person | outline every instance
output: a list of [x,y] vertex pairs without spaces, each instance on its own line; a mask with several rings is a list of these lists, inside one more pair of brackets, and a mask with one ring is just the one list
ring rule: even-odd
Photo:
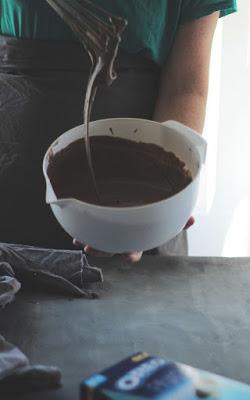
[[[87,54],[70,29],[45,0],[0,0],[0,193],[0,238],[2,242],[21,243],[46,247],[57,247],[70,248],[71,240],[60,227],[45,202],[45,184],[42,173],[42,160],[46,150],[53,140],[67,130],[82,123],[84,92],[89,74],[90,62]],[[177,120],[202,134],[205,115],[211,46],[218,18],[236,11],[236,0],[131,0],[127,3],[123,0],[92,0],[111,14],[125,17],[129,23],[123,34],[115,66],[118,77],[111,87],[101,87],[94,103],[92,119],[119,117],[134,117],[153,119],[157,121]],[[183,233],[164,246],[163,252],[170,254],[186,254],[186,237]],[[139,252],[127,255],[128,261],[138,261],[143,253]],[[96,255],[105,255],[87,246],[85,252]],[[194,223],[192,217],[187,225]]]

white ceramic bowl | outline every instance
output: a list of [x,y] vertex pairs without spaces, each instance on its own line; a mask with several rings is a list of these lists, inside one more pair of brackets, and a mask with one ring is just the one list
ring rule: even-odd
[[168,151],[172,151],[184,162],[191,172],[193,180],[185,189],[165,200],[142,206],[118,208],[98,206],[80,201],[73,198],[57,199],[47,173],[50,152],[56,153],[83,136],[83,125],[74,128],[64,133],[50,146],[45,155],[43,163],[43,171],[46,182],[46,201],[51,207],[56,218],[66,232],[74,238],[99,250],[117,253],[150,249],[158,246],[166,242],[178,234],[182,229],[192,213],[197,199],[201,167],[205,160],[206,150],[206,142],[199,134],[187,127],[174,121],[168,121],[163,124],[147,120],[128,118],[121,118],[117,119],[108,119],[91,122],[90,127],[90,135],[111,135],[110,128],[114,131],[114,136],[132,140],[138,142],[153,143],[159,145]]

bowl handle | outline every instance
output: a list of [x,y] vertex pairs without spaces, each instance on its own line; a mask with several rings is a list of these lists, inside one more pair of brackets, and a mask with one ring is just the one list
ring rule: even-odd
[[207,143],[205,139],[196,131],[179,122],[171,120],[165,122],[163,122],[162,125],[173,130],[177,131],[187,138],[198,150],[199,151],[202,163],[205,163],[207,147]]

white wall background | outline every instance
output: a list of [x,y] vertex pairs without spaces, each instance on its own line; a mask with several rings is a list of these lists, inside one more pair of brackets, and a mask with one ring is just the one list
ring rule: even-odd
[[210,84],[206,122],[204,136],[208,142],[208,155],[204,175],[202,180],[200,197],[195,211],[196,223],[189,231],[189,254],[195,256],[250,256],[250,0],[238,0],[238,12],[219,21],[213,46],[210,75]]

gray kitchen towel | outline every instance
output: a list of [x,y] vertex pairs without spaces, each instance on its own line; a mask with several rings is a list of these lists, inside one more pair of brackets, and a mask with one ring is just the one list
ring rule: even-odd
[[[15,294],[19,291],[21,287],[35,289],[48,290],[66,295],[88,298],[95,298],[96,294],[90,290],[93,284],[103,281],[102,273],[100,269],[94,267],[90,267],[86,257],[82,251],[75,251],[46,249],[14,244],[0,243],[0,307],[4,307],[15,299]],[[61,371],[56,367],[37,365],[30,365],[28,358],[16,347],[8,342],[0,334],[0,393],[19,392],[25,391],[38,390],[59,387],[61,379]]]
[[36,365],[30,365],[28,358],[15,346],[5,340],[3,336],[0,335],[0,393],[13,392],[19,393],[23,391],[39,390],[59,387],[61,380],[61,371],[56,367]]
[[[0,276],[0,307],[3,307],[10,303],[14,300],[15,296],[16,292],[17,293],[21,286],[20,282],[18,282],[13,276],[3,275],[5,276]],[[0,265],[0,271],[1,269],[1,263]],[[10,270],[12,268],[8,268]],[[3,267],[5,267],[4,264]],[[8,269],[6,268],[4,268],[4,269]]]
[[[60,293],[66,295],[71,295],[79,297],[94,298],[98,297],[91,289],[95,284],[103,281],[102,271],[98,268],[89,266],[86,255],[81,251],[46,249],[15,244],[0,243],[0,277],[7,276],[14,278],[10,279],[4,278],[0,284],[0,291],[2,302],[7,304],[13,298],[11,298],[19,288],[16,280],[21,283],[23,287],[27,287],[33,289],[38,289]],[[9,292],[9,299],[6,294],[4,299],[4,289],[7,293],[7,284],[9,289],[12,284],[12,294]]]
[[5,340],[3,336],[0,335],[0,382],[8,376],[9,376],[19,369],[25,367],[29,365],[29,362],[26,356],[17,348]]

